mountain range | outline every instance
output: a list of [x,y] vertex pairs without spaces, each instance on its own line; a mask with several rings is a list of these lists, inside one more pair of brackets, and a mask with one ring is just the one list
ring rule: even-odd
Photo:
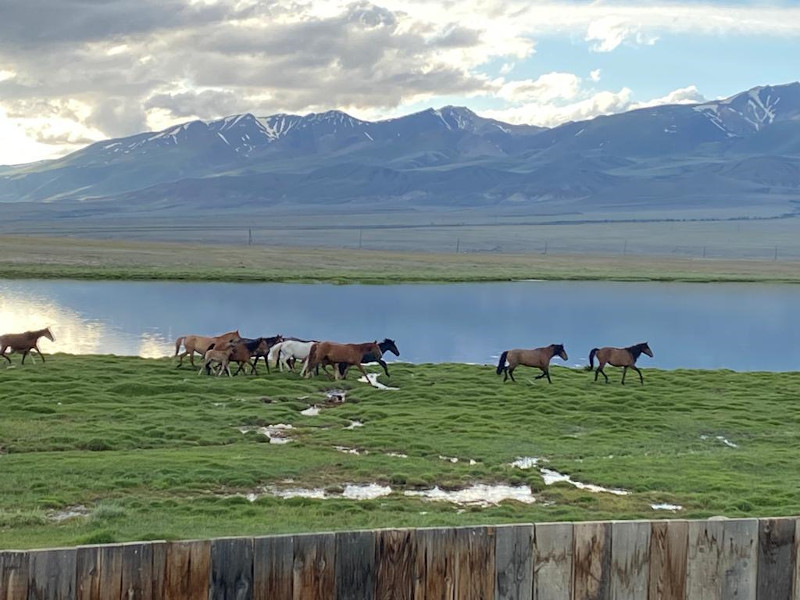
[[625,213],[632,217],[654,211],[712,214],[714,218],[794,215],[800,199],[800,82],[785,85],[757,87],[729,98],[692,105],[664,105],[547,128],[510,124],[482,117],[466,108],[449,106],[376,122],[362,121],[337,110],[303,116],[280,114],[265,117],[243,114],[208,122],[196,120],[160,131],[98,142],[60,159],[0,168],[0,202],[90,207],[92,212],[181,214],[193,209],[205,211],[305,211],[308,207],[382,211],[468,208],[502,214],[579,216],[591,213]]

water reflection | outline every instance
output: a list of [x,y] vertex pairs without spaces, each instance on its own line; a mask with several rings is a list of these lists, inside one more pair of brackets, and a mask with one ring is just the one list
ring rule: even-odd
[[140,339],[140,343],[137,354],[141,357],[146,358],[160,358],[171,355],[169,342],[160,335],[152,332],[146,332],[141,334]]

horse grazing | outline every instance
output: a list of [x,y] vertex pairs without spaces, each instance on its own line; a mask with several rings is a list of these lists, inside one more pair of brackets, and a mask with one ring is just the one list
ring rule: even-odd
[[643,385],[643,377],[640,369],[635,366],[636,361],[642,353],[643,353],[653,358],[653,354],[646,341],[626,348],[616,348],[612,347],[594,348],[590,351],[588,371],[594,369],[594,356],[598,358],[598,366],[595,373],[594,381],[597,381],[598,374],[602,373],[607,384],[609,379],[603,369],[606,364],[618,367],[623,367],[622,383],[624,386],[626,373],[629,367],[636,371],[639,375],[640,379],[640,384]]
[[[228,342],[235,341],[241,338],[238,330],[219,335],[215,337],[192,335],[177,337],[175,344],[175,356],[179,356],[179,362],[176,368],[182,366],[182,361],[185,356],[189,356],[192,367],[196,367],[193,358],[195,352],[201,355],[205,355],[206,351],[213,346]],[[179,355],[181,345],[182,343],[185,350]]]
[[554,356],[559,356],[563,361],[568,361],[568,356],[564,348],[563,344],[552,344],[548,346],[534,349],[514,349],[505,351],[501,354],[496,371],[497,375],[504,373],[504,383],[510,375],[512,381],[516,382],[512,372],[517,366],[522,365],[538,368],[543,372],[534,379],[540,379],[546,377],[549,383],[552,383],[549,373],[549,363]]
[[[401,356],[394,340],[386,338],[377,345],[384,355],[387,351],[392,352],[396,357]],[[387,364],[380,356],[376,357],[371,353],[368,353],[363,356],[361,361],[362,363],[377,362],[383,369],[387,377],[389,377],[388,367]],[[342,378],[346,378],[346,372],[349,366],[341,363],[338,363],[337,367]]]
[[[304,376],[308,378],[317,366],[331,364],[335,365],[342,363],[346,365],[354,365],[361,371],[365,378],[369,381],[367,373],[361,363],[364,355],[370,353],[379,358],[383,355],[377,341],[358,344],[343,344],[332,342],[324,341],[312,344],[303,372]],[[340,371],[335,368],[334,373],[335,380],[340,378]]]
[[[56,341],[49,327],[35,331],[27,331],[23,333],[7,333],[0,336],[0,356],[4,357],[11,365],[11,359],[6,356],[6,350],[10,348],[12,352],[22,352],[22,364],[25,365],[25,357],[34,350],[41,358],[44,363],[44,355],[39,348],[39,338],[45,337],[52,342]],[[31,353],[31,361],[34,357]]]

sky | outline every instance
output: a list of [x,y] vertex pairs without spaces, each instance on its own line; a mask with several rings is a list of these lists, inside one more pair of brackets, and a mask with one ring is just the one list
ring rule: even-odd
[[800,0],[752,1],[558,0],[0,0],[0,166],[56,158],[100,140],[159,130],[194,119],[210,120],[247,111],[261,117],[281,112],[300,114],[338,109],[362,119],[375,120],[446,105],[466,106],[479,114],[509,122],[547,126],[659,104],[697,102],[727,97],[759,85],[776,85],[800,80]]

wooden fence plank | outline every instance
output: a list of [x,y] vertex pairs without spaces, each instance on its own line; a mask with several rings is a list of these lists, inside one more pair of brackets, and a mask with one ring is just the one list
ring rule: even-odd
[[686,594],[687,600],[701,599],[708,600],[722,600],[720,578],[721,556],[723,537],[723,521],[689,521],[688,526],[688,538],[686,588]]
[[211,544],[211,575],[209,599],[232,600],[251,600],[253,596],[253,538],[222,538],[213,540]]
[[573,523],[574,535],[574,574],[573,591],[575,600],[606,600],[610,599],[611,533],[611,523],[591,522]]
[[375,599],[380,600],[404,600],[412,598],[414,588],[415,538],[413,530],[381,530],[376,532],[376,586]]
[[416,548],[414,566],[414,600],[453,600],[455,596],[456,574],[456,530],[448,528],[416,530],[415,544]]
[[611,599],[616,600],[637,600],[646,598],[649,590],[649,561],[651,526],[650,522],[636,521],[628,522],[613,522],[611,526]]
[[721,558],[721,597],[725,599],[750,600],[756,600],[758,540],[758,519],[736,519],[724,521],[723,526],[723,544]]
[[573,600],[573,558],[574,528],[572,523],[543,523],[534,525],[534,600]]
[[649,600],[687,600],[686,589],[687,556],[688,544],[688,522],[681,520],[673,521],[659,521],[651,523],[649,578]]
[[298,535],[294,537],[293,592],[293,599],[298,600],[328,600],[334,597],[335,591],[335,536],[331,533],[318,534]]
[[151,545],[152,561],[152,595],[154,599],[159,599],[166,598],[167,574],[167,559],[169,544],[168,542],[156,542]]
[[496,576],[495,569],[495,546],[494,527],[464,527],[456,530],[457,562],[455,597],[461,600],[484,600],[494,597]]
[[263,537],[254,539],[254,600],[292,600],[293,592],[294,537],[290,535],[280,536]]
[[373,600],[375,590],[375,533],[371,531],[359,531],[355,532],[340,532],[335,534],[335,560],[336,600]]
[[534,529],[532,524],[521,525],[501,526],[496,528],[495,538],[496,542],[495,558],[496,564],[496,585],[495,596],[496,600],[533,600],[533,561]]
[[77,548],[76,555],[76,598],[79,600],[96,600],[100,598],[100,573],[101,569],[100,560],[100,550],[98,546],[86,546]]
[[206,598],[209,594],[211,554],[211,542],[203,541],[167,542],[166,553],[166,565],[164,585],[164,597],[168,600],[176,600],[188,598]]
[[786,518],[780,519],[760,519],[759,525],[758,563],[757,572],[757,588],[756,597],[760,600],[791,600],[792,596],[793,570],[794,563],[793,550],[795,539],[795,520]]
[[154,579],[153,566],[153,543],[134,543],[123,545],[122,550],[121,597],[127,600],[152,600],[160,597],[153,594],[153,583]]
[[0,600],[26,600],[28,593],[29,563],[29,554],[26,552],[0,552]]
[[31,600],[71,600],[76,597],[76,548],[58,549],[31,552],[29,559],[28,597]]

